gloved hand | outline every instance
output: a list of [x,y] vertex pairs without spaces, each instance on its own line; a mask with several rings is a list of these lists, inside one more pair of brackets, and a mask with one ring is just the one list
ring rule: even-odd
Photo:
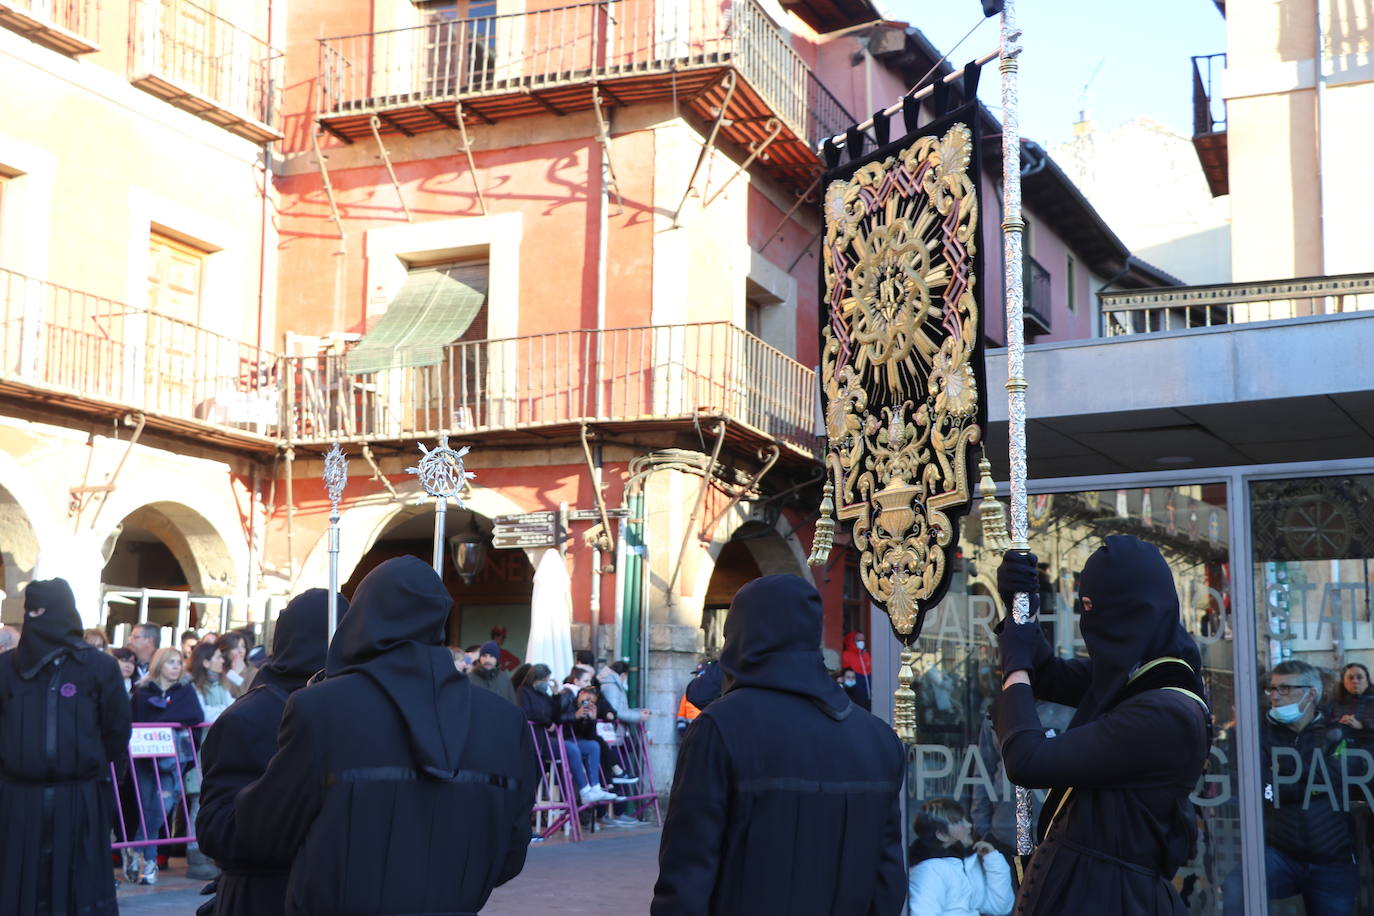
[[1038,559],[1036,555],[1027,551],[1008,551],[1004,556],[997,575],[997,588],[1003,602],[1007,617],[1011,617],[1014,595],[1018,593],[1026,593],[1029,597],[1029,616],[1034,619],[1039,612],[1040,598],[1040,584],[1037,567]]
[[1004,678],[1013,672],[1022,670],[1033,673],[1038,666],[1048,660],[1053,654],[1038,621],[1032,620],[1026,623],[1015,623],[1009,615],[996,628],[1001,658],[1002,674]]

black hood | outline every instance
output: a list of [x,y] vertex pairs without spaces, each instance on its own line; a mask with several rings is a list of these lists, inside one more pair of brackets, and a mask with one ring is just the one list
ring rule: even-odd
[[[259,678],[290,691],[303,687],[310,678],[325,667],[328,644],[328,591],[317,588],[305,591],[292,599],[278,617],[274,628],[270,657],[260,670]],[[339,595],[337,603],[341,621],[349,605],[346,599]]]
[[432,568],[414,556],[388,559],[367,574],[355,590],[349,612],[343,617],[328,651],[326,672],[329,679],[354,672],[373,680],[392,701],[407,730],[416,768],[439,778],[450,778],[457,771],[469,724],[471,683],[456,671],[450,651],[442,646],[444,629],[451,607],[451,598]]
[[1094,720],[1117,701],[1134,670],[1141,664],[1162,657],[1178,657],[1192,668],[1195,692],[1202,697],[1201,658],[1195,642],[1180,624],[1178,599],[1171,570],[1157,547],[1133,536],[1113,535],[1090,557],[1081,573],[1079,591],[1084,607],[1080,616],[1080,627],[1092,664],[1092,682],[1071,722],[1069,728]]
[[823,622],[821,599],[813,586],[796,575],[775,575],[754,580],[740,589],[734,597],[724,627],[725,642],[718,663],[723,674],[722,695],[740,687],[756,687],[793,693],[811,698],[834,718],[842,718],[850,713],[850,699],[827,673],[821,653]]
[[24,590],[24,607],[26,611],[40,607],[45,608],[45,613],[37,617],[25,618],[16,652],[16,667],[22,678],[31,679],[49,662],[63,654],[77,655],[83,650],[91,648],[82,640],[82,623],[75,607],[74,595],[67,581],[59,578],[31,582]]

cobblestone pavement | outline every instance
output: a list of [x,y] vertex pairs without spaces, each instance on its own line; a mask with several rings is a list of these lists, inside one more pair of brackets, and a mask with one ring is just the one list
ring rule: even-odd
[[[524,871],[510,883],[496,890],[482,912],[484,916],[523,916],[539,912],[576,916],[617,912],[632,916],[647,913],[656,874],[659,830],[649,827],[601,832],[581,843],[556,842],[531,845]],[[184,860],[173,860],[172,867],[162,873],[155,887],[123,886],[118,894],[122,916],[191,916],[205,899],[198,892],[205,882],[186,880]]]

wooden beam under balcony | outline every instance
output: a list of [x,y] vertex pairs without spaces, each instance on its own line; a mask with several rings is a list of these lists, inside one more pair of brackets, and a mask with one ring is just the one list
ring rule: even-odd
[[225,129],[231,133],[257,143],[264,143],[282,139],[284,135],[276,129],[230,109],[211,99],[195,92],[162,75],[154,73],[144,73],[131,76],[130,81],[133,85],[177,107]]
[[31,9],[32,0],[0,0],[0,26],[22,35],[40,45],[70,56],[77,56],[92,53],[100,49],[93,37],[88,37],[79,30],[83,28],[95,34],[95,16],[86,17],[82,13],[90,7],[89,2],[73,4],[71,12],[74,21],[63,23],[54,21]]

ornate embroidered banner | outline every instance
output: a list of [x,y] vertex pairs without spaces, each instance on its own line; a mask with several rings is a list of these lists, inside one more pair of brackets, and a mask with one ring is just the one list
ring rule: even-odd
[[924,614],[945,595],[958,545],[958,519],[971,509],[978,451],[986,421],[981,293],[978,127],[974,105],[967,105],[859,159],[834,168],[824,176],[824,220],[822,274],[821,376],[828,445],[827,461],[839,520],[852,520],[862,582],[876,603],[885,609],[899,638],[908,646],[919,634]]

